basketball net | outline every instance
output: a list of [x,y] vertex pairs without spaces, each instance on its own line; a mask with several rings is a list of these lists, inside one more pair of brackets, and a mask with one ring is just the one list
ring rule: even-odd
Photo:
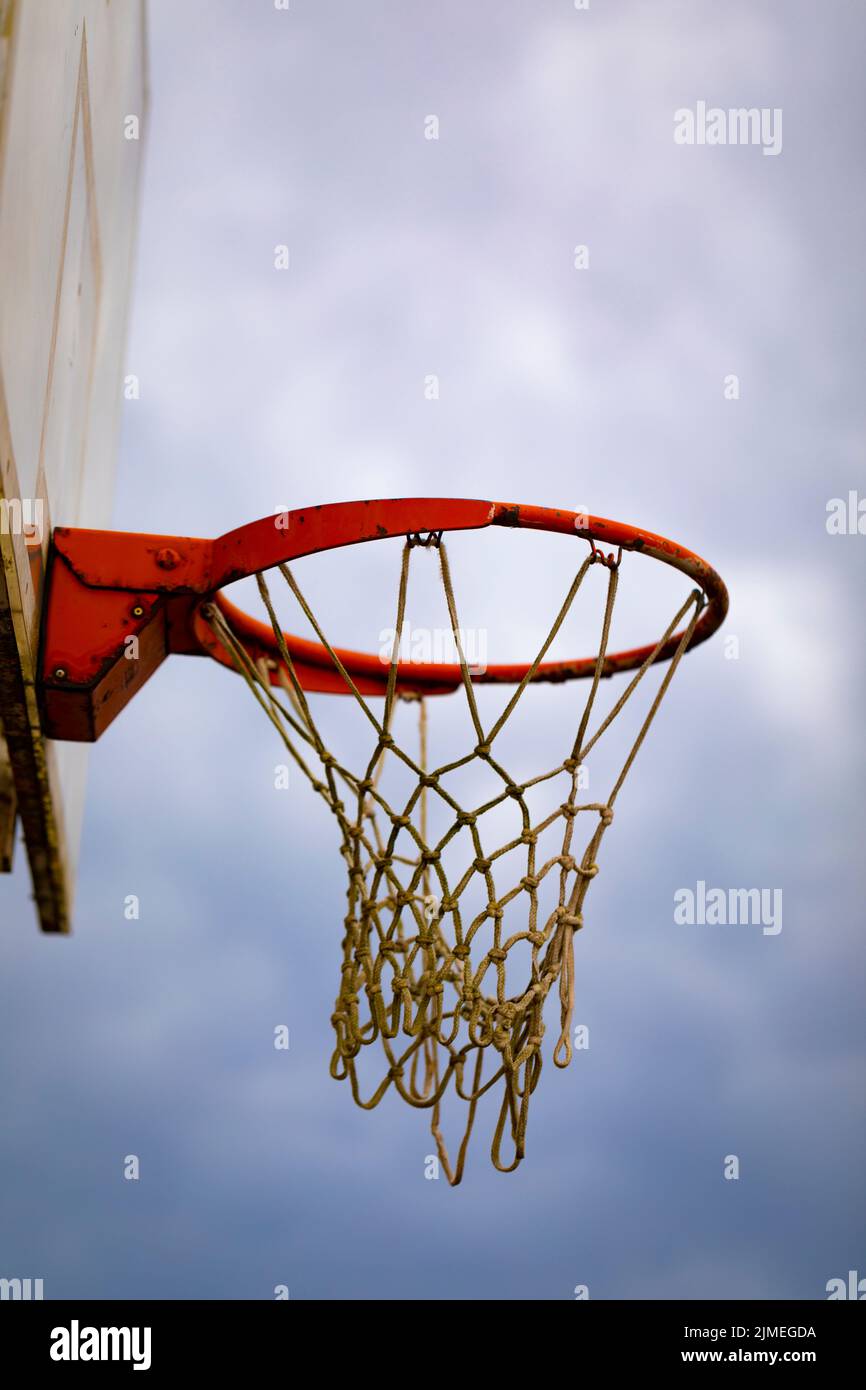
[[[539,652],[492,727],[483,726],[461,637],[447,553],[440,533],[408,537],[403,549],[394,640],[381,719],[359,691],[313,614],[287,564],[279,572],[372,728],[373,743],[364,771],[353,773],[328,751],[295,671],[265,578],[256,576],[282,661],[253,661],[216,605],[208,604],[202,614],[231,657],[295,763],[336,817],[349,878],[340,985],[332,1020],[336,1041],[330,1069],[334,1079],[348,1080],[355,1100],[363,1109],[374,1109],[392,1087],[410,1106],[431,1111],[431,1130],[443,1168],[452,1186],[460,1182],[479,1101],[498,1090],[499,1108],[492,1136],[491,1161],[500,1172],[512,1172],[524,1157],[529,1103],[541,1074],[545,999],[556,988],[559,998],[559,1034],[551,1055],[559,1068],[571,1062],[574,997],[574,937],[584,924],[584,903],[604,833],[613,820],[616,799],[690,641],[705,599],[693,590],[612,707],[591,733],[590,722],[603,672],[621,562],[593,546],[579,569]],[[495,745],[596,563],[609,570],[597,660],[569,754],[562,762],[528,781],[516,782],[497,758]],[[426,699],[398,693],[398,659],[412,556],[417,547],[435,548],[476,745],[460,758],[429,768]],[[685,619],[687,624],[606,800],[579,802],[585,760],[629,700],[667,642]],[[501,791],[473,810],[463,807],[448,788],[449,775],[481,761],[501,784]],[[523,829],[517,837],[491,851],[482,841],[484,817],[510,799],[518,810]],[[419,702],[419,750],[416,757],[397,743],[391,731],[397,699]],[[448,1088],[466,1106],[463,1135],[453,1165],[441,1131],[442,1105]],[[402,806],[392,807],[382,793],[382,769],[394,758],[412,775],[412,790]],[[560,777],[566,799],[534,824],[526,801],[529,790]],[[475,857],[459,878],[445,871],[444,852],[461,831],[470,835]],[[366,1048],[381,1054],[381,1080],[367,1093],[358,1080],[358,1062]],[[447,820],[446,832],[429,842],[430,798]],[[504,859],[515,851],[525,872],[503,887]],[[543,860],[538,841],[553,832],[559,853]],[[556,887],[556,906],[540,906],[540,888]],[[515,979],[514,957],[522,953],[522,979]],[[467,912],[471,884],[477,900]]]

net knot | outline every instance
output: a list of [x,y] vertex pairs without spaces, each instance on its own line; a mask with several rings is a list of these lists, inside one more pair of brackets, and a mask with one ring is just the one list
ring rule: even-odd
[[523,788],[517,784],[509,784],[506,789],[506,794],[516,800],[520,800],[523,794]]
[[456,960],[464,961],[469,958],[471,949],[469,945],[465,943],[460,943],[452,948],[451,954]]
[[563,925],[572,927],[573,931],[579,930],[583,925],[583,918],[581,914],[571,914],[566,907],[557,908],[557,920]]
[[398,1064],[389,1068],[388,1075],[390,1080],[394,1081],[402,1079],[404,1072],[404,1068]]
[[488,952],[488,957],[490,961],[498,965],[507,959],[507,952],[501,948],[497,948],[493,947]]
[[562,766],[565,771],[572,774],[579,769],[581,765],[579,759],[573,757],[569,757],[563,762]]
[[458,827],[467,827],[475,824],[477,817],[476,813],[459,811],[455,819]]
[[574,871],[577,867],[576,862],[571,855],[563,855],[559,857],[559,863],[562,869],[567,873]]
[[599,867],[597,863],[593,863],[588,866],[578,866],[576,872],[580,875],[588,879],[595,877],[599,871]]
[[530,846],[537,844],[538,834],[530,829],[524,829],[520,837],[520,842]]
[[419,784],[422,788],[429,789],[436,788],[438,784],[438,777],[434,774],[423,773],[418,777]]
[[434,849],[426,848],[421,851],[420,858],[421,863],[427,865],[437,863],[441,857],[440,851]]
[[522,887],[529,891],[537,889],[541,880],[533,875],[525,875],[520,881]]
[[482,742],[477,745],[474,750],[475,755],[483,759],[489,758],[491,750],[491,744]]
[[406,829],[410,827],[412,823],[411,818],[407,815],[402,815],[392,814],[391,819],[393,826],[400,829]]
[[610,825],[614,817],[614,812],[612,807],[608,806],[604,806],[600,808],[599,812],[601,823],[606,827]]
[[563,803],[560,808],[560,812],[565,818],[570,819],[574,818],[578,813],[579,808],[569,803]]
[[392,981],[392,988],[394,992],[406,990],[410,988],[410,981],[408,977],[397,974],[395,974]]
[[489,859],[481,858],[476,858],[473,862],[473,866],[476,871],[482,874],[486,874],[489,870],[491,866],[491,862]]
[[535,947],[539,947],[543,945],[545,941],[545,936],[543,932],[537,931],[532,931],[527,933],[526,939]]

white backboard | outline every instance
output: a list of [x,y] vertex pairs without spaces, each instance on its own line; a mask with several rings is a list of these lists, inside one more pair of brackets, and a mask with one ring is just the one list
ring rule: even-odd
[[124,348],[135,234],[146,99],[144,0],[0,0],[0,554],[0,868],[11,869],[15,823],[23,827],[39,920],[45,931],[68,931],[85,789],[87,746],[53,744],[42,737],[36,678],[41,611],[41,579],[52,525],[104,527],[110,525],[124,372]]

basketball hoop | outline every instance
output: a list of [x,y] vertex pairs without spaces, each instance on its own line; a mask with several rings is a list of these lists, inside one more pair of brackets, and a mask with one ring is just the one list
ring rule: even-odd
[[[584,902],[616,799],[684,653],[715,633],[727,611],[726,587],[714,570],[692,552],[647,531],[567,511],[453,499],[410,499],[325,506],[255,522],[215,541],[91,532],[55,531],[43,664],[42,696],[53,737],[95,738],[168,653],[206,654],[240,672],[297,766],[337,819],[349,879],[331,1074],[348,1081],[357,1104],[373,1109],[391,1087],[412,1107],[427,1109],[443,1168],[452,1185],[460,1181],[478,1104],[497,1087],[501,1100],[490,1146],[493,1164],[511,1172],[524,1156],[529,1102],[541,1072],[545,1001],[555,986],[561,1003],[555,1065],[569,1063],[574,995],[574,934],[582,927]],[[488,525],[568,534],[589,546],[576,564],[574,578],[539,650],[529,662],[471,670],[463,649],[445,535]],[[308,554],[388,537],[404,537],[391,659],[333,647],[295,578],[289,562]],[[581,680],[590,686],[562,761],[527,780],[515,780],[497,757],[495,743],[530,684]],[[607,649],[624,553],[637,553],[675,568],[695,585],[655,643],[615,653]],[[413,554],[420,547],[436,551],[458,662],[417,663],[398,660]],[[664,664],[664,675],[605,799],[580,803],[580,774],[587,758],[653,666]],[[345,766],[326,747],[309,696],[323,692],[349,696],[363,713],[373,736],[357,772]],[[545,659],[593,567],[607,571],[597,651],[567,660]],[[474,730],[474,745],[448,763],[429,766],[426,700],[463,691]],[[479,762],[501,783],[501,792],[480,806],[465,807],[448,786],[450,775]],[[308,640],[283,632],[264,574],[276,568],[318,640]],[[483,817],[508,801],[517,809],[522,829],[512,840],[491,850],[482,839]],[[449,1088],[467,1107],[463,1137],[453,1166],[441,1132],[441,1105]],[[220,592],[228,583],[255,574],[267,621],[245,615]],[[418,755],[400,746],[391,730],[397,700],[419,704]],[[396,759],[413,782],[403,803],[393,807],[382,792],[382,768]],[[491,725],[482,722],[474,689],[487,685],[515,687]],[[541,822],[533,822],[526,793],[546,783],[563,787],[564,797]],[[606,715],[590,728],[600,681],[620,672],[631,676]],[[471,839],[474,858],[456,880],[445,868],[448,847],[462,831]],[[382,1078],[367,1095],[361,1090],[357,1061],[369,1048],[382,1054]],[[140,669],[124,673],[122,655],[131,622],[139,639]],[[496,875],[511,854],[520,853],[525,871],[504,887]],[[428,811],[433,797],[449,825],[436,840],[430,835]],[[555,827],[559,852],[542,860],[538,839]],[[515,981],[512,964],[519,947],[530,956],[526,978]],[[554,886],[557,903],[542,912],[539,889]],[[481,911],[466,912],[470,883],[483,899]],[[507,1158],[501,1150],[507,1130],[513,1148]]]

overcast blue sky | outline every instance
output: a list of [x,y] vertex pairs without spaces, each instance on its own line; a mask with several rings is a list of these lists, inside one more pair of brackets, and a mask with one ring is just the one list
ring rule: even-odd
[[[328,1074],[345,889],[335,825],[302,782],[274,791],[279,746],[239,680],[205,662],[177,658],[162,669],[93,751],[74,936],[40,939],[20,879],[2,886],[0,1275],[44,1277],[46,1296],[269,1298],[284,1283],[294,1298],[567,1299],[584,1283],[593,1298],[822,1298],[827,1280],[866,1269],[863,1212],[863,535],[828,536],[827,500],[865,489],[863,388],[863,8],[843,0],[672,0],[459,4],[293,0],[288,14],[261,3],[152,0],[149,8],[151,100],[128,369],[141,379],[141,400],[126,404],[114,523],[121,529],[214,535],[280,507],[393,494],[475,496],[587,509],[669,534],[707,556],[730,584],[732,607],[724,632],[686,659],[620,800],[576,944],[577,1020],[590,1028],[590,1047],[565,1072],[553,1068],[554,1001],[522,1168],[505,1177],[489,1167],[490,1113],[483,1112],[462,1187],[425,1179],[426,1119],[393,1097],[366,1114]],[[573,550],[514,533],[455,541],[453,559],[466,621],[489,629],[492,658],[531,651],[557,601]],[[337,641],[371,649],[391,619],[394,547],[298,564]],[[697,884],[783,890],[783,927],[675,925],[672,895]],[[698,105],[781,109],[783,147],[676,145],[673,113]],[[680,590],[637,555],[622,569],[622,640],[649,640],[665,627]],[[570,745],[571,695],[539,691],[518,751],[530,775]],[[431,731],[449,749],[466,728],[443,706]],[[123,1181],[124,1155],[140,1156],[141,1181]],[[288,1054],[271,1046],[279,1023],[291,1029]],[[140,921],[123,919],[126,895],[140,896]],[[274,270],[276,245],[290,247],[290,270]],[[344,707],[323,712],[349,738]],[[439,400],[424,399],[427,375],[440,377]],[[589,268],[574,269],[574,246],[589,247]],[[722,1164],[733,1153],[741,1176],[726,1182]],[[439,140],[423,138],[428,116],[439,117]]]

